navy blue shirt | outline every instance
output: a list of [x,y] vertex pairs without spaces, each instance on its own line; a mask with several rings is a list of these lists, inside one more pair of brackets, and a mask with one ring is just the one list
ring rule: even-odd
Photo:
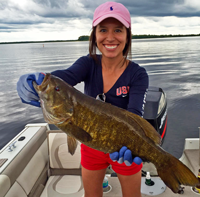
[[[148,76],[145,69],[137,64],[130,61],[129,64],[122,74],[113,86],[109,91],[105,93],[106,99],[105,101],[114,105],[132,112],[138,115],[142,116],[144,108],[145,100],[148,87]],[[99,55],[97,56],[99,61],[97,63],[92,57],[88,56],[84,56],[78,59],[72,66],[67,69],[63,70],[57,70],[51,73],[56,76],[61,78],[69,84],[73,86],[83,81],[85,84],[84,93],[92,97],[96,98],[97,95],[103,93],[103,82],[101,62],[101,56]]]

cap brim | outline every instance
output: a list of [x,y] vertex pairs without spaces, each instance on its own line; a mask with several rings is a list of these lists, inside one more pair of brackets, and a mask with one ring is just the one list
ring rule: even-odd
[[130,25],[125,19],[122,19],[124,18],[120,16],[115,14],[106,14],[102,16],[97,19],[93,22],[93,26],[95,27],[96,26],[101,22],[107,18],[114,18],[121,22],[127,29],[128,27],[129,29]]

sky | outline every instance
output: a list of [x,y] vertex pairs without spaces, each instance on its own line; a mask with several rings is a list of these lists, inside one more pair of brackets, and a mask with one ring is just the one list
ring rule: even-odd
[[[92,22],[94,10],[101,4],[107,1],[104,0],[0,0],[0,42],[25,41],[36,41],[59,40],[76,40],[79,36],[86,35],[90,35],[92,27]],[[127,7],[131,15],[132,34],[136,35],[141,34],[154,34],[158,35],[163,34],[200,34],[200,0],[123,0],[115,2],[121,2],[125,7]]]

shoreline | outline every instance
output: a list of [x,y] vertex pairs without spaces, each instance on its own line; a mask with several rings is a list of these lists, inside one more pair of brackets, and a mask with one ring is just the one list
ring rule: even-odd
[[[76,40],[54,40],[38,41],[21,41],[5,42],[0,42],[0,44],[20,44],[37,43],[43,43],[60,42],[70,42],[85,41],[89,41],[89,36],[81,36]],[[157,35],[146,34],[142,35],[132,35],[132,39],[143,39],[160,38],[164,38],[181,37],[191,37],[200,36],[200,34],[192,34],[180,35],[182,34],[176,35],[171,35],[173,34],[165,35]]]

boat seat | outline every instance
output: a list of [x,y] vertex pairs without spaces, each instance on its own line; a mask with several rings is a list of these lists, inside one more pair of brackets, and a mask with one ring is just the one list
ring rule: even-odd
[[80,197],[84,196],[84,191],[82,182],[81,171],[81,165],[80,163],[81,159],[80,148],[80,144],[78,141],[78,145],[76,150],[73,156],[68,152],[67,139],[67,134],[59,130],[49,130],[47,133],[48,146],[49,156],[49,177],[46,185],[41,195],[41,197]]
[[185,156],[186,156],[189,163],[187,164],[191,170],[192,171],[197,175],[199,170],[200,165],[199,164],[199,149],[186,149],[185,151],[184,149]]
[[[0,175],[0,197],[35,197],[40,195],[42,191],[47,180],[48,162],[48,155],[46,135],[46,130],[47,130],[46,126],[41,126],[37,127],[27,127],[22,135],[26,137],[27,144],[23,147],[19,153],[16,153],[16,150],[22,146],[20,141],[18,141],[15,149],[11,152],[5,151],[7,155],[15,155],[11,162],[8,165],[2,172]],[[31,137],[29,142],[29,135],[25,134],[36,130],[37,132]]]

